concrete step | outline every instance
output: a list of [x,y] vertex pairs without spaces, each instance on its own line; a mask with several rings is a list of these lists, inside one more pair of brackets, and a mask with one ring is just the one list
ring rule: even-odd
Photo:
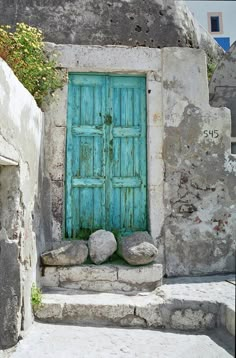
[[114,292],[118,293],[129,292],[151,292],[162,284],[162,265],[158,264],[152,264],[144,266],[134,267],[123,265],[114,265],[108,264],[99,266],[90,264],[92,265],[87,265],[64,267],[59,266],[55,267],[50,266],[44,267],[44,271],[41,283],[42,287],[58,287],[85,291],[102,292]]
[[166,300],[154,293],[141,293],[134,296],[110,293],[87,293],[81,294],[79,291],[66,289],[54,288],[44,293],[43,298],[43,305],[36,313],[36,317],[40,320],[45,322],[75,324],[80,325],[113,326],[129,327],[164,328],[187,330],[197,330],[217,327],[218,319],[219,306],[215,304],[204,303],[195,301]]
[[231,335],[235,335],[235,286],[225,281],[226,277],[215,277],[172,279],[166,280],[164,285],[151,292],[142,292],[132,295],[130,292],[126,294],[84,292],[80,290],[60,288],[49,288],[44,291],[42,305],[35,313],[37,318],[43,322],[52,323],[60,323],[80,325],[111,326],[141,327],[148,328],[163,328],[190,331],[195,331],[214,328],[221,326],[227,329]]

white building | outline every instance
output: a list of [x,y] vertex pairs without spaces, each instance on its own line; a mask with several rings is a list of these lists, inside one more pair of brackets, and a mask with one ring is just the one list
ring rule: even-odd
[[236,11],[236,1],[220,1],[216,0],[206,1],[202,0],[198,1],[192,0],[186,0],[186,3],[191,11],[195,17],[204,28],[208,30],[223,49],[227,51],[234,41],[236,41],[236,25],[235,21]]

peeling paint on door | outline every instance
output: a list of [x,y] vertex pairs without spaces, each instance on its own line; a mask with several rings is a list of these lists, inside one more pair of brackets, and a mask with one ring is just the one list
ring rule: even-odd
[[70,74],[69,79],[67,137],[66,202],[66,238],[80,238],[80,233],[93,231],[102,228],[109,230],[115,230],[127,232],[147,229],[146,166],[146,79],[142,76],[108,75],[91,74]]

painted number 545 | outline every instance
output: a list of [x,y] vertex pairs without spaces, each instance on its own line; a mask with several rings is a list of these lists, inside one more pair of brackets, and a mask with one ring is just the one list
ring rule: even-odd
[[204,130],[204,137],[206,138],[210,137],[215,139],[219,137],[219,131],[217,130]]

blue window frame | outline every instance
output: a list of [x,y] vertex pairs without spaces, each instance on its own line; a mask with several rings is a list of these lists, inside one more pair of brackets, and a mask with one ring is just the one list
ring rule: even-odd
[[230,38],[228,37],[217,37],[219,38],[215,38],[216,42],[226,51],[228,51],[230,47]]
[[210,17],[211,23],[211,32],[220,32],[220,21],[219,16],[212,16]]

